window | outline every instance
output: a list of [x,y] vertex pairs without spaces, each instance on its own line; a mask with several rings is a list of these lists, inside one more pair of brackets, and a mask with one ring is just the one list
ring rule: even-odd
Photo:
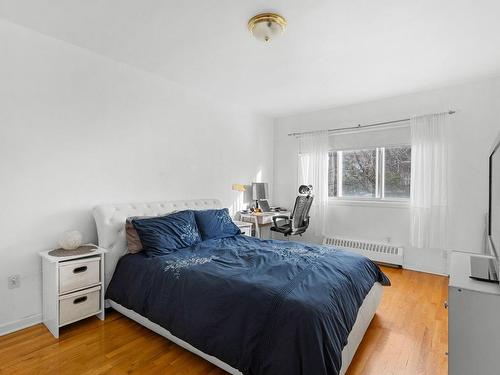
[[410,198],[411,166],[411,149],[408,145],[404,147],[396,147],[384,148],[384,172],[383,176],[384,180],[384,187],[383,196],[386,198]]
[[335,198],[365,199],[374,200],[404,200],[409,198],[410,194],[411,168],[411,147],[407,145],[399,146],[383,147],[355,150],[333,151],[329,152],[328,189],[329,196]]

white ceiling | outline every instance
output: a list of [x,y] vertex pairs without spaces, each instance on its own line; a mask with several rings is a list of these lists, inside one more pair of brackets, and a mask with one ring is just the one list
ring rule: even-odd
[[[264,114],[277,116],[373,99],[426,89],[500,73],[500,0],[342,0],[277,0],[273,1],[245,0],[0,0],[0,16],[19,24],[162,76],[195,89],[237,108],[244,108]],[[288,19],[288,28],[284,36],[266,45],[252,38],[246,28],[247,19],[263,10],[276,10]]]

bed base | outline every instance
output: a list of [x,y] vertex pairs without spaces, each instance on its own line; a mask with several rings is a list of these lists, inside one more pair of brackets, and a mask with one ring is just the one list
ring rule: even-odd
[[[348,342],[342,352],[342,366],[339,375],[345,374],[368,327],[380,303],[383,293],[383,286],[377,282],[370,290],[358,312],[357,318],[353,327],[348,337]],[[234,368],[217,358],[201,351],[179,338],[173,335],[167,330],[139,314],[111,300],[107,300],[110,306],[117,311],[145,327],[164,337],[187,350],[201,357],[229,373],[233,375],[244,375],[240,371]]]

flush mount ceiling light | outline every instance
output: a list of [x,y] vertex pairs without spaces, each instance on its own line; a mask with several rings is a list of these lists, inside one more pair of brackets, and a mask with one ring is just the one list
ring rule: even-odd
[[271,39],[280,35],[284,32],[287,24],[286,20],[281,15],[273,13],[261,13],[251,18],[248,23],[248,28],[255,38],[268,43]]

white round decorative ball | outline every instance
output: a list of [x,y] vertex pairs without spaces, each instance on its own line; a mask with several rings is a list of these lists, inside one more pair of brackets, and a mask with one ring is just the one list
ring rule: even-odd
[[73,231],[65,232],[63,237],[59,242],[60,247],[65,250],[73,250],[79,248],[82,243],[82,234],[78,231]]

